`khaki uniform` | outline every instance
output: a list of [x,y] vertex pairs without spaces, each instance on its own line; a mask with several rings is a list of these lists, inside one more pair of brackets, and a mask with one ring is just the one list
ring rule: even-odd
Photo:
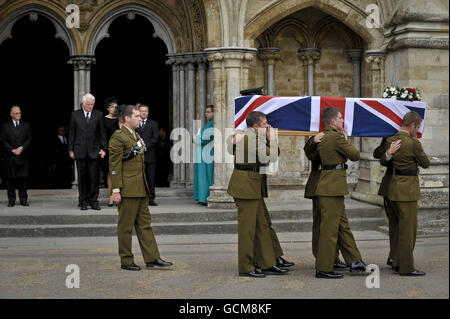
[[[319,167],[321,163],[319,154],[317,150],[317,145],[314,141],[314,135],[308,139],[308,140],[304,147],[304,151],[307,157],[311,162],[311,171],[306,184],[305,188],[304,197],[307,198],[312,199],[313,203],[312,212],[313,217],[312,236],[312,252],[314,257],[317,258],[317,249],[320,231],[321,216],[319,200],[315,193],[320,176],[320,172]],[[338,239],[335,258],[335,263],[339,261],[339,239]]]
[[[346,177],[346,171],[343,169],[333,169],[331,170],[322,170],[320,174],[319,181],[315,193],[318,197],[321,210],[321,217],[320,230],[316,262],[316,270],[326,272],[332,271],[338,239],[340,243],[339,247],[341,251],[346,264],[350,264],[362,259],[349,225],[344,203],[344,195],[349,194]],[[324,130],[325,135],[317,146],[322,165],[332,165],[343,164],[349,159],[353,161],[359,160],[360,156],[359,152],[350,142],[346,140],[343,134],[335,129],[328,126]]]
[[[393,207],[393,203],[388,197],[388,190],[393,171],[392,163],[391,161],[387,164],[387,168],[384,176],[383,177],[379,188],[378,195],[383,196],[384,206],[386,215],[388,219],[389,235],[390,249],[388,258],[393,260],[396,253],[395,250],[394,240],[398,233],[398,224],[393,220],[394,216],[392,212],[394,208]],[[382,155],[386,152],[390,145],[387,143],[386,138],[383,138],[380,144],[373,152],[373,157],[377,159],[381,159]]]
[[142,152],[132,159],[122,163],[123,154],[127,154],[136,147],[139,137],[138,133],[135,138],[131,131],[124,125],[121,129],[116,131],[112,136],[109,143],[109,161],[111,176],[112,189],[120,189],[121,201],[118,205],[119,216],[118,221],[118,237],[119,253],[122,265],[127,265],[133,263],[132,244],[132,229],[135,228],[142,254],[145,262],[150,262],[160,257],[156,241],[151,226],[151,218],[148,206],[148,186],[145,179],[144,168],[144,153]]
[[[417,213],[418,207],[417,202],[420,198],[420,189],[418,176],[404,176],[402,172],[409,171],[418,171],[418,166],[428,168],[430,164],[429,160],[423,149],[422,145],[417,138],[412,138],[407,131],[399,131],[397,134],[387,139],[388,145],[401,138],[401,146],[397,152],[393,155],[391,160],[394,171],[389,184],[388,193],[388,197],[393,203],[394,223],[398,230],[398,234],[394,241],[395,248],[394,266],[400,266],[400,273],[408,273],[415,270],[413,252],[415,246],[417,231]],[[381,158],[381,165],[388,165],[385,152]]]
[[[275,232],[270,227],[270,220],[264,200],[267,195],[266,175],[260,173],[255,171],[234,169],[228,185],[228,194],[233,197],[238,210],[238,264],[240,273],[247,273],[254,270],[254,264],[255,260],[262,269],[266,269],[276,265],[276,257],[274,247],[274,242],[278,242]],[[247,128],[244,137],[238,142],[234,148],[235,156],[235,164],[249,166],[266,166],[260,162],[257,150],[264,152],[269,156],[269,147],[258,143],[257,132],[252,128]],[[269,160],[275,161],[278,154],[270,154]],[[236,150],[244,152],[243,158],[239,159]],[[252,158],[256,159],[256,163],[252,163]]]

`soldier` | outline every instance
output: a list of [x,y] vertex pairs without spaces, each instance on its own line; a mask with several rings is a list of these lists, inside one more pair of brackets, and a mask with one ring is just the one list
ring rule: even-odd
[[110,154],[109,161],[111,176],[113,201],[117,203],[119,212],[118,225],[118,235],[119,253],[121,260],[121,269],[136,271],[142,269],[133,261],[132,246],[132,230],[134,225],[140,246],[147,268],[172,266],[171,262],[164,261],[160,257],[157,245],[151,226],[151,216],[148,208],[149,196],[149,191],[144,172],[144,157],[145,145],[134,129],[139,128],[140,116],[138,106],[127,105],[123,107],[121,117],[124,121],[123,126],[113,134],[109,143],[109,150]]
[[[318,196],[314,195],[320,176],[320,170],[319,170],[321,163],[319,154],[317,150],[317,145],[323,137],[325,133],[321,132],[314,136],[310,137],[304,147],[305,154],[312,164],[311,171],[305,187],[304,197],[312,199],[313,203],[313,208],[312,212],[313,216],[312,237],[312,252],[314,257],[317,258],[317,249],[320,230],[320,222],[321,218],[320,211],[320,206]],[[338,270],[348,268],[348,265],[339,260],[339,240],[338,238],[335,260],[333,268]]]
[[[385,174],[381,182],[379,189],[378,195],[383,196],[383,200],[384,204],[385,212],[388,219],[389,235],[390,249],[387,261],[387,265],[393,268],[393,257],[395,254],[394,238],[397,238],[398,226],[393,219],[393,205],[392,201],[388,197],[388,190],[393,170],[392,161],[388,161],[387,168]],[[379,146],[373,151],[373,157],[377,159],[381,159],[382,155],[386,152],[389,147],[388,143],[386,138],[384,137],[381,142]],[[397,140],[399,141],[394,142],[398,149],[399,148],[402,140]]]
[[316,263],[316,277],[334,279],[343,278],[343,274],[338,274],[333,271],[333,267],[336,251],[336,246],[339,239],[340,245],[339,247],[343,255],[346,264],[350,264],[350,271],[366,271],[366,264],[361,260],[361,256],[352,233],[349,226],[344,203],[344,195],[349,194],[348,189],[345,170],[348,166],[344,163],[349,159],[355,161],[359,160],[360,156],[359,152],[349,141],[343,126],[343,119],[340,109],[335,107],[328,107],[322,111],[322,119],[325,123],[324,136],[317,147],[321,161],[321,172],[315,194],[319,199],[321,214],[320,230],[318,244]]
[[[238,253],[239,275],[260,278],[270,275],[285,275],[289,270],[278,267],[269,222],[265,213],[267,209],[263,200],[267,195],[266,175],[260,173],[260,167],[269,164],[263,162],[262,157],[267,157],[271,161],[276,161],[278,153],[270,151],[271,126],[267,124],[267,119],[265,113],[254,111],[249,114],[246,121],[248,127],[242,137],[233,148],[235,152],[235,166],[228,187],[228,194],[233,197],[238,210]],[[261,273],[255,271],[254,261],[262,268]],[[265,133],[266,143],[263,136],[258,136]]]
[[[399,272],[403,276],[422,276],[426,273],[415,269],[414,262],[413,252],[415,244],[417,231],[417,214],[418,206],[417,202],[420,198],[420,190],[418,174],[418,166],[428,168],[430,164],[429,160],[416,136],[422,122],[421,116],[416,111],[411,111],[406,114],[402,121],[402,126],[399,132],[393,136],[387,139],[387,144],[392,146],[381,156],[381,165],[387,165],[390,160],[392,161],[393,173],[389,186],[387,198],[393,202],[392,209],[393,216],[392,220],[394,229],[398,227],[398,232],[394,241],[394,251],[393,262],[394,270]],[[393,142],[401,140],[401,145],[397,152],[395,152],[396,146]]]

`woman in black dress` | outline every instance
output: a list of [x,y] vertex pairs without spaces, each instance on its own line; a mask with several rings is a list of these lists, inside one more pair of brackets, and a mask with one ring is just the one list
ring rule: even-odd
[[[103,119],[103,128],[104,128],[107,142],[109,145],[109,140],[114,132],[119,128],[118,120],[114,113],[117,106],[117,100],[113,97],[105,99],[104,104],[108,112],[108,113]],[[111,195],[111,180],[109,172],[109,152],[107,151],[105,156],[103,159],[102,170],[105,177],[106,175],[109,198],[108,206],[113,206],[113,203]]]

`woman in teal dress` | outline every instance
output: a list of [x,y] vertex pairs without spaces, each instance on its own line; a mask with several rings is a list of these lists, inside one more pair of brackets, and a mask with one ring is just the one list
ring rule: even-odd
[[214,125],[214,120],[213,105],[208,105],[205,110],[205,114],[207,123],[194,138],[194,143],[196,144],[195,151],[194,178],[194,185],[193,198],[198,201],[199,204],[206,206],[207,204],[207,198],[210,193],[209,187],[214,184],[214,137],[213,133]]

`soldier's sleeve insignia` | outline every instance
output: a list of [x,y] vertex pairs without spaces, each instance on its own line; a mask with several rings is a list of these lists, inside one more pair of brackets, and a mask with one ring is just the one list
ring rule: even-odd
[[116,171],[114,170],[112,170],[111,173],[112,175],[116,175]]

